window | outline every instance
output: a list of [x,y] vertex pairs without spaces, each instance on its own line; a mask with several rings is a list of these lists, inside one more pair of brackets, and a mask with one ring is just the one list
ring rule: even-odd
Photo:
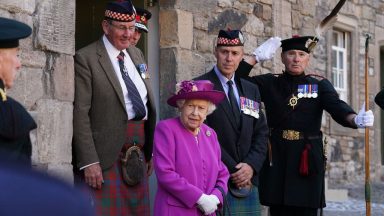
[[342,100],[347,101],[348,95],[348,78],[347,73],[348,69],[347,64],[347,58],[349,50],[348,43],[349,45],[349,33],[345,32],[334,30],[332,34],[332,55],[331,57],[332,73],[331,75],[333,84],[336,90],[339,94]]

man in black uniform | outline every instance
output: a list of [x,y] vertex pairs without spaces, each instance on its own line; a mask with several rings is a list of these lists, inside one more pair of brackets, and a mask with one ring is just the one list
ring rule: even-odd
[[10,19],[0,17],[0,152],[3,152],[9,159],[16,160],[25,160],[30,164],[31,151],[32,147],[30,141],[29,132],[37,127],[33,119],[21,104],[6,95],[6,89],[11,89],[17,70],[22,66],[18,57],[19,47],[18,49],[19,39],[27,37],[31,34],[31,28],[26,24]]
[[[350,106],[340,99],[332,84],[323,77],[306,74],[305,70],[309,62],[311,51],[318,41],[311,36],[301,37],[296,36],[282,41],[282,52],[281,57],[286,69],[281,75],[267,74],[248,78],[259,86],[261,98],[265,105],[267,120],[270,131],[269,158],[265,162],[261,171],[259,189],[261,203],[270,207],[271,216],[316,216],[318,209],[325,206],[324,189],[324,161],[322,135],[320,130],[323,110],[327,111],[335,121],[343,126],[352,128],[372,126],[374,118],[371,110],[366,112],[363,108],[357,115]],[[242,61],[235,75],[246,78],[256,61],[250,57],[246,62]]]

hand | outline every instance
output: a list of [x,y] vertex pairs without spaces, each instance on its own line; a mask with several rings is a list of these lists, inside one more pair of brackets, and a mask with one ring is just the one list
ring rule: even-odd
[[240,187],[245,187],[250,184],[251,180],[251,179],[253,176],[254,172],[252,167],[246,163],[239,163],[235,168],[239,169],[235,173],[231,174],[231,178],[233,182],[237,187],[242,188]]
[[208,215],[214,213],[217,209],[218,202],[217,204],[218,198],[214,195],[210,195],[202,194],[197,203],[199,206],[200,210],[202,210],[204,214],[204,215]]
[[271,37],[254,50],[253,54],[255,55],[255,58],[257,62],[261,62],[263,61],[272,59],[276,51],[281,45],[281,38],[279,37]]
[[365,102],[364,102],[362,107],[358,114],[355,116],[354,121],[358,128],[361,128],[373,126],[374,120],[374,116],[371,110],[365,111]]
[[152,158],[150,161],[146,162],[147,171],[147,175],[148,177],[152,174],[153,170],[153,163]]
[[102,170],[99,164],[97,163],[85,168],[84,171],[85,182],[90,186],[96,189],[101,189],[102,184],[104,181],[103,182]]

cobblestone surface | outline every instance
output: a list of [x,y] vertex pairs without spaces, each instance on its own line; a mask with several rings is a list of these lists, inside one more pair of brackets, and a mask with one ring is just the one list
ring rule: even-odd
[[[361,216],[365,215],[366,211],[365,206],[365,198],[364,185],[343,185],[336,188],[343,189],[347,189],[349,198],[346,202],[327,202],[327,206],[324,210],[324,216]],[[371,216],[384,216],[384,183],[375,183],[371,185]]]

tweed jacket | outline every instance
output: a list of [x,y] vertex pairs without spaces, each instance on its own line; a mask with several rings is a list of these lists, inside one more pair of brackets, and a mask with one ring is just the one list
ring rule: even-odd
[[[115,73],[102,39],[101,39],[75,52],[75,94],[73,122],[74,129],[73,136],[74,157],[78,168],[92,163],[99,162],[103,170],[112,166],[117,159],[120,152],[125,141],[128,117],[125,105],[122,88]],[[148,101],[146,105],[148,109],[148,118],[145,124],[145,143],[143,149],[147,162],[151,159],[153,143],[153,135],[156,122],[156,113],[153,95],[150,85],[150,79],[143,79],[148,92]],[[144,57],[138,48],[130,46],[127,50],[134,64],[136,65],[145,63]]]

